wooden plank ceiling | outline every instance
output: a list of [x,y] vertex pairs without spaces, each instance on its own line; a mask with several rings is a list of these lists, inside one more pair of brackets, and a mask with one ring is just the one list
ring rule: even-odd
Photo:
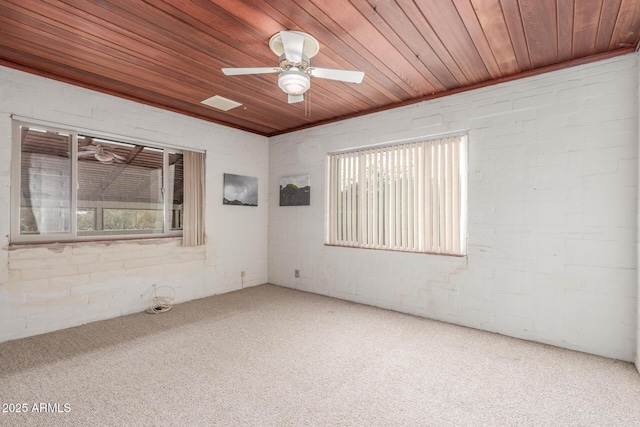
[[[126,0],[0,0],[0,64],[267,136],[275,135],[515,78],[632,52],[640,40],[640,0],[247,0],[174,0],[156,1]],[[277,75],[223,76],[222,67],[277,67],[278,59],[267,46],[271,35],[286,29],[304,31],[318,39],[321,51],[312,60],[312,66],[365,71],[364,82],[358,85],[315,78],[304,102],[288,105],[286,95],[277,87]],[[215,94],[242,103],[241,107],[225,112],[200,103]]]

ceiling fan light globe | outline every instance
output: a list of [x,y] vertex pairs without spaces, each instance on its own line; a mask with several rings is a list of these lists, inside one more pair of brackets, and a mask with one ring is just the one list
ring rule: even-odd
[[295,83],[291,83],[285,86],[285,90],[288,94],[297,95],[304,93],[306,89],[303,85]]
[[110,153],[104,152],[100,153],[95,153],[94,157],[100,162],[104,163],[108,163],[113,161],[114,160],[114,156]]
[[290,95],[300,95],[306,92],[310,86],[310,77],[305,73],[296,69],[292,69],[280,73],[278,77],[278,85],[284,92]]

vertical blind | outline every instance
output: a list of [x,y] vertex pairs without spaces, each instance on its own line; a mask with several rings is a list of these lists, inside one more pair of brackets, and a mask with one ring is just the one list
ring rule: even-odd
[[196,246],[203,245],[205,237],[204,226],[204,207],[205,185],[205,155],[201,153],[184,150],[184,170],[184,213],[183,236],[183,246]]
[[330,155],[329,160],[328,244],[346,246],[436,253],[463,254],[465,250],[466,231],[463,210],[466,205],[466,136],[456,136],[446,138],[367,149]]

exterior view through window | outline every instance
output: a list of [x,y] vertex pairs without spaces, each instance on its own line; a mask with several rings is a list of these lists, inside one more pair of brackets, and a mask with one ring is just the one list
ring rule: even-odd
[[87,237],[125,237],[155,235],[181,235],[183,220],[183,155],[181,151],[67,131],[17,122],[13,132],[19,136],[19,171],[15,172],[19,183],[19,194],[12,195],[18,221],[12,222],[12,241],[39,241],[66,240]]

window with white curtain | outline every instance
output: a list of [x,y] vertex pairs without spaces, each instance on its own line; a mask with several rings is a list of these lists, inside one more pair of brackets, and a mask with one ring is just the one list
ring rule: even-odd
[[467,147],[467,137],[463,135],[398,144],[372,147],[353,151],[328,154],[328,216],[326,242],[330,245],[415,252],[460,255],[466,254]]
[[[202,154],[163,146],[128,138],[76,129],[43,122],[25,122],[15,119],[13,123],[14,148],[13,153],[11,242],[40,242],[169,236],[183,236],[183,229],[196,229],[198,236],[202,236],[202,193],[204,170]],[[184,156],[197,156],[198,169],[184,166]],[[190,188],[198,183],[200,194],[187,190],[189,200],[185,200],[185,186]],[[203,238],[199,237],[186,243],[192,245],[202,244]],[[189,206],[189,221],[185,217],[185,205]]]

